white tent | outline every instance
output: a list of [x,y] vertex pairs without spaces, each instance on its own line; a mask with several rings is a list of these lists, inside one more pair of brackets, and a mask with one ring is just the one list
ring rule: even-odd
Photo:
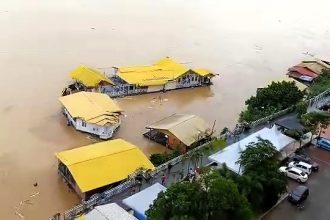
[[296,140],[287,136],[280,132],[275,124],[272,128],[264,128],[235,143],[216,153],[208,157],[210,158],[208,159],[219,164],[223,164],[225,163],[228,168],[234,172],[238,173],[242,173],[242,169],[239,164],[235,163],[237,162],[240,156],[240,152],[244,151],[248,145],[252,142],[257,142],[259,138],[265,139],[270,141],[275,147],[279,153],[283,149],[290,144]]
[[81,217],[81,219],[88,220],[119,220],[117,219],[124,220],[136,220],[136,218],[132,215],[127,212],[122,208],[115,203],[111,203],[109,204],[98,206],[96,206],[93,210]]
[[139,220],[143,220],[146,219],[145,213],[149,208],[150,206],[157,197],[160,192],[164,192],[167,188],[158,183],[156,183],[151,186],[127,198],[123,200],[123,203],[129,207],[133,210],[134,210],[134,214]]

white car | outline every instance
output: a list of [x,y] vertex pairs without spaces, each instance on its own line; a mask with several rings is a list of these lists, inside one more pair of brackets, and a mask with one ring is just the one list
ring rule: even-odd
[[307,181],[308,177],[307,173],[305,173],[302,171],[294,167],[290,167],[282,166],[284,167],[280,167],[279,170],[280,172],[285,174],[287,176],[301,183],[303,183]]
[[301,161],[297,162],[298,161],[293,161],[289,163],[288,166],[289,167],[293,167],[298,169],[308,174],[309,175],[311,174],[312,170],[312,165]]

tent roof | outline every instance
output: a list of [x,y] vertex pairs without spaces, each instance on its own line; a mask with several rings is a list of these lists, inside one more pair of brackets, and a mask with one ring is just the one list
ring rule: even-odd
[[166,190],[166,187],[165,187],[158,183],[156,183],[151,186],[127,198],[123,200],[123,203],[132,209],[140,214],[145,215],[145,213],[149,208],[150,206],[157,197],[159,193]]
[[75,70],[70,73],[71,78],[76,80],[80,82],[86,86],[87,87],[94,87],[98,86],[101,82],[104,82],[110,84],[114,84],[111,80],[107,78],[99,71],[83,65],[79,65]]
[[86,92],[80,92],[69,95],[60,97],[59,100],[62,104],[68,111],[73,118],[80,118],[90,123],[101,125],[108,123],[113,124],[118,122],[118,118],[119,114],[118,113],[122,112],[122,111],[115,101],[111,99],[108,95],[100,93]]
[[146,127],[148,129],[152,129],[169,131],[170,132],[186,145],[189,146],[195,142],[198,135],[203,134],[206,130],[210,129],[209,128],[205,121],[199,117],[195,115],[179,114],[175,114],[170,116],[152,124]]
[[221,164],[226,163],[227,167],[233,171],[237,173],[241,173],[240,165],[236,163],[240,156],[240,152],[245,150],[247,146],[252,142],[257,142],[259,137],[263,139],[269,140],[275,147],[277,151],[281,151],[285,147],[296,140],[287,136],[281,133],[276,125],[271,128],[264,128],[233,144],[227,147],[223,150],[216,153],[208,157],[210,160]]
[[[141,66],[123,67],[118,68],[117,75],[122,79],[128,83],[137,85],[144,86],[165,85],[168,81],[174,80],[186,73],[191,69],[177,62],[170,58],[166,57],[166,58],[160,60],[152,65]],[[209,75],[212,73],[205,69],[197,69],[196,71],[192,70],[197,74],[204,76]]]
[[114,140],[106,141],[74,149],[61,152],[56,154],[57,158],[65,165],[67,166],[77,184],[83,193],[107,185],[126,179],[131,174],[141,167],[148,169],[154,169],[154,167],[145,155],[134,145],[121,139],[116,139]]
[[112,203],[104,205],[98,206],[97,206],[91,211],[77,219],[82,220],[119,220],[117,219],[124,220],[136,220],[136,218],[132,215],[127,212],[122,208],[115,203]]

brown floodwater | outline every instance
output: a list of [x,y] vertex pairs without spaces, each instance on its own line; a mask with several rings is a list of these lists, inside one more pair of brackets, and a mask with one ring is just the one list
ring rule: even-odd
[[[244,106],[244,100],[254,93],[255,89],[272,79],[285,75],[287,68],[312,54],[325,59],[330,57],[329,6],[328,1],[280,0],[275,1],[253,0],[189,0],[141,0],[137,1],[119,0],[114,1],[98,0],[93,1],[81,0],[30,0],[1,0],[0,5],[0,86],[1,90],[0,97],[0,219],[20,219],[20,214],[27,219],[46,219],[52,214],[66,210],[79,202],[78,198],[69,191],[57,174],[55,152],[80,146],[94,142],[88,135],[76,131],[67,126],[61,113],[58,98],[62,89],[69,80],[68,73],[81,63],[106,70],[112,66],[121,66],[151,63],[162,57],[169,56],[192,67],[206,67],[221,75],[214,79],[214,85],[209,88],[197,88],[123,98],[118,100],[126,115],[116,137],[121,137],[137,145],[147,154],[154,152],[160,152],[165,149],[141,137],[146,125],[174,113],[191,113],[199,115],[212,125],[216,119],[216,128],[218,132],[225,126],[233,126],[239,113]],[[37,181],[38,187],[32,186]]]

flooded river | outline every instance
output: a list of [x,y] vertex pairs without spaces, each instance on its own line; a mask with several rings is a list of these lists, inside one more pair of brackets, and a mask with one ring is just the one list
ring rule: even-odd
[[126,115],[119,132],[116,136],[123,138],[139,146],[146,154],[163,151],[163,147],[149,142],[142,137],[145,125],[174,113],[192,113],[204,117],[211,125],[216,119],[216,128],[219,132],[224,126],[233,126],[246,98],[253,94],[257,87],[286,73],[286,69],[311,54],[323,58],[330,58],[329,5],[327,1],[308,1],[218,0],[141,0],[137,1],[119,0],[108,1],[104,0],[30,0],[0,0],[0,89],[0,219],[21,219],[20,215],[33,220],[46,219],[52,214],[68,209],[79,202],[78,198],[69,191],[57,174],[55,152],[88,144],[93,141],[85,134],[80,133],[67,126],[61,114],[58,99],[62,89],[69,79],[68,73],[81,63],[94,67],[106,69],[113,66],[149,64],[165,56],[169,56],[192,67],[206,67],[221,75],[214,79],[214,85],[209,88],[199,88],[130,97],[118,100]]

